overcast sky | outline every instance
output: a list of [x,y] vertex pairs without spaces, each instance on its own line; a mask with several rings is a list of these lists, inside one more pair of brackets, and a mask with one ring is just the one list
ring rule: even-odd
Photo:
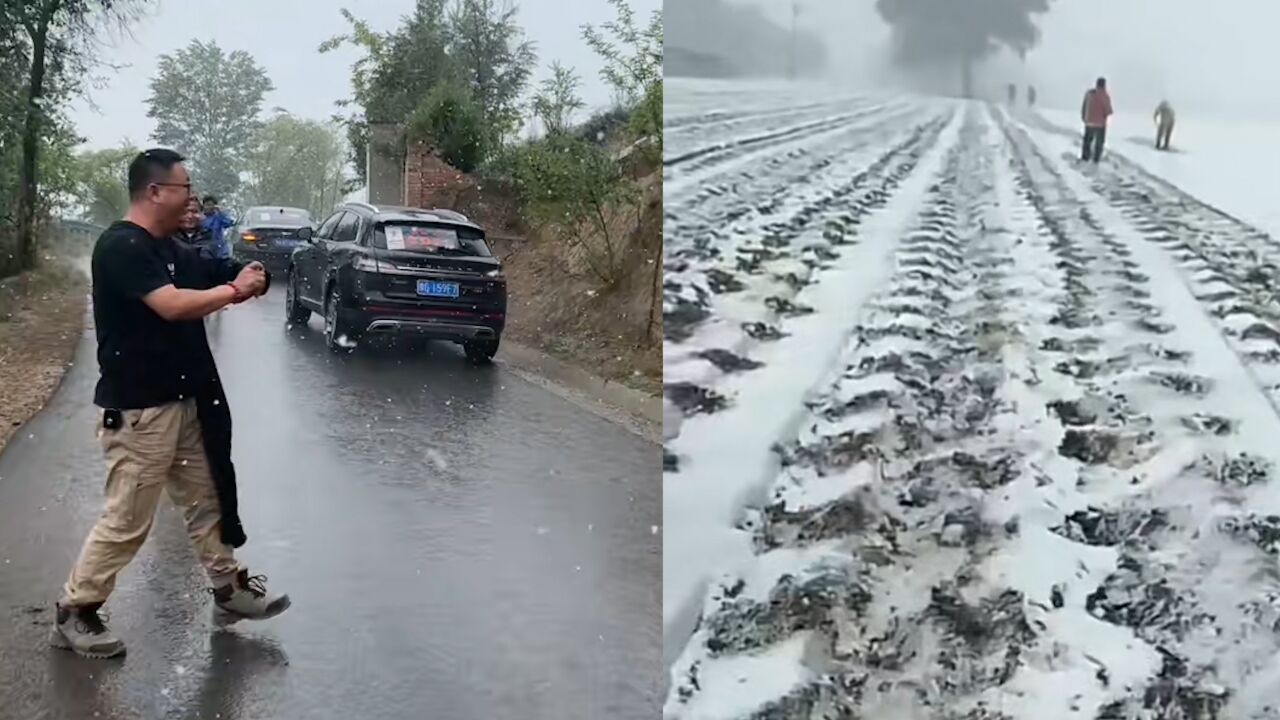
[[[1054,0],[1052,10],[1042,19],[1043,44],[1029,55],[1025,65],[1013,58],[999,58],[983,77],[998,88],[1008,81],[1035,82],[1044,101],[1066,108],[1077,107],[1085,90],[1099,74],[1108,77],[1117,109],[1150,112],[1161,96],[1167,96],[1179,111],[1280,120],[1280,82],[1275,81],[1275,68],[1280,67],[1280,0]],[[885,68],[889,33],[874,11],[875,0],[801,0],[800,24],[824,35],[833,58],[831,79],[858,85],[890,82],[891,72]],[[761,6],[774,17],[788,23],[792,0],[739,0]]]
[[[96,110],[86,101],[76,102],[71,114],[81,135],[95,148],[118,146],[123,140],[145,146],[155,124],[146,116],[146,101],[157,55],[172,53],[195,39],[215,41],[226,50],[248,50],[266,71],[276,87],[263,103],[266,110],[279,106],[304,117],[324,119],[335,113],[335,100],[350,98],[350,68],[359,53],[349,47],[322,55],[315,50],[322,41],[349,29],[338,11],[345,6],[380,31],[393,29],[414,8],[414,0],[378,0],[372,3],[343,0],[156,0],[154,11],[133,26],[128,36],[110,39],[109,63],[126,68],[100,71],[107,85],[90,93]],[[536,42],[539,62],[535,82],[546,75],[546,68],[554,59],[577,69],[582,79],[582,94],[590,107],[608,106],[613,93],[599,77],[600,61],[581,39],[581,24],[600,24],[613,18],[613,10],[605,0],[524,0],[518,3],[519,20],[528,38]],[[647,23],[650,12],[660,6],[662,0],[630,0],[640,23]]]

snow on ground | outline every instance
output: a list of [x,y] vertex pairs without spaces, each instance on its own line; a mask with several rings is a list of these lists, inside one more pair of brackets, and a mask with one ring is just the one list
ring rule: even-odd
[[[1280,141],[1275,124],[1207,119],[1193,116],[1178,116],[1169,153],[1154,150],[1154,125],[1150,113],[1119,113],[1114,117],[1108,139],[1116,150],[1148,171],[1174,184],[1205,202],[1233,215],[1275,236],[1280,236],[1280,168]],[[1041,114],[1057,126],[1074,131],[1079,124],[1078,117],[1069,112],[1045,111]]]
[[1096,167],[1074,161],[1075,138],[1035,117],[1011,119],[1000,109],[945,100],[845,97],[797,90],[783,101],[764,102],[760,85],[682,83],[669,96],[665,212],[665,382],[669,413],[664,478],[664,637],[669,675],[668,719],[926,718],[1280,718],[1280,572],[1280,492],[1274,485],[1280,433],[1280,247],[1234,208],[1206,204],[1123,148]]

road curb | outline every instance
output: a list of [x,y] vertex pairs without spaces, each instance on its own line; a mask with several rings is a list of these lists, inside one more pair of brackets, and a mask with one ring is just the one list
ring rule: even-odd
[[599,377],[538,350],[504,338],[495,363],[512,372],[603,418],[615,423],[655,444],[661,444],[662,414],[662,402],[660,397],[650,395]]

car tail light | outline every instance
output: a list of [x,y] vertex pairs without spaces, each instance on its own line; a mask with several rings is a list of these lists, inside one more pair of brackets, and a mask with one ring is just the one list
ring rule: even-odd
[[257,234],[250,232],[242,232],[241,235],[242,240],[246,242],[257,242]]

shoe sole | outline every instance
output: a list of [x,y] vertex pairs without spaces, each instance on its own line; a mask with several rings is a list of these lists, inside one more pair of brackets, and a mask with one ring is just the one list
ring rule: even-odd
[[92,659],[108,659],[126,655],[126,648],[123,644],[116,651],[102,652],[95,652],[78,649],[69,642],[60,630],[55,627],[51,630],[49,642],[52,647],[70,651],[80,656]]
[[226,627],[243,620],[259,621],[273,618],[281,614],[291,607],[291,601],[286,594],[279,606],[272,612],[259,616],[244,615],[221,607],[215,604],[213,615],[214,624],[218,627]]

